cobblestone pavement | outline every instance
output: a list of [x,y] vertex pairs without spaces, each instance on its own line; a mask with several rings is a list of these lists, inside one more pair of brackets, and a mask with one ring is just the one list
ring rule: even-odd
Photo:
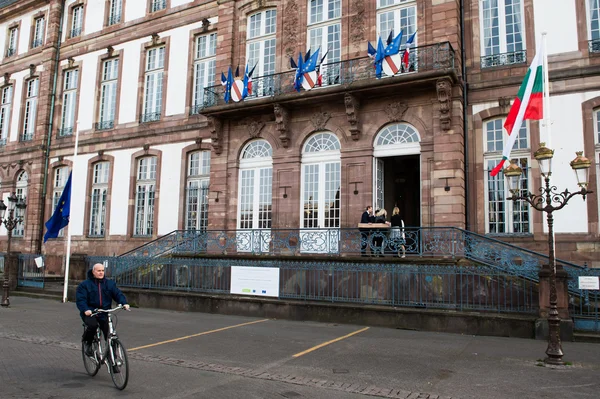
[[[597,378],[600,362],[596,354],[600,348],[595,344],[564,343],[565,352],[574,365],[561,369],[539,368],[536,360],[543,356],[546,343],[532,340],[478,337],[372,328],[358,333],[364,326],[254,319],[232,316],[139,309],[118,315],[119,335],[130,350],[131,375],[128,387],[122,392],[115,390],[105,368],[94,378],[88,377],[83,368],[80,349],[81,323],[73,304],[63,304],[53,301],[13,297],[10,309],[0,309],[0,398],[73,398],[77,397],[188,398],[356,398],[364,397],[414,398],[550,398],[557,397],[596,398],[600,384]],[[293,357],[308,349],[341,337],[345,338],[305,354]],[[162,342],[181,337],[189,338],[167,343]]]

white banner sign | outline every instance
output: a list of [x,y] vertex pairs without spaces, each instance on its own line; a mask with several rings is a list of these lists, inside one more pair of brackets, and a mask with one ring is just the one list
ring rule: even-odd
[[279,297],[279,268],[231,266],[231,294],[251,295],[275,297]]
[[579,289],[594,290],[599,290],[600,288],[600,280],[598,276],[579,276]]

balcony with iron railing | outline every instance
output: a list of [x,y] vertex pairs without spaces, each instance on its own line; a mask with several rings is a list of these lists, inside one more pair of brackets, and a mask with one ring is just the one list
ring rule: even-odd
[[43,39],[39,38],[41,39],[33,39],[31,47],[32,49],[37,48],[43,45]]
[[224,95],[224,88],[221,84],[204,88],[203,102],[195,105],[190,111],[191,115],[199,113],[207,115],[211,115],[239,112],[242,108],[251,109],[282,101],[288,103],[296,101],[306,101],[306,97],[329,95],[356,90],[375,93],[379,95],[389,91],[397,90],[399,85],[409,84],[413,85],[424,84],[444,76],[450,76],[454,80],[458,79],[455,63],[455,52],[449,42],[423,46],[411,49],[408,67],[395,75],[388,77],[377,78],[372,58],[364,57],[321,65],[322,83],[309,92],[305,91],[297,92],[294,87],[295,70],[265,76],[253,77],[252,88],[252,93],[247,96],[243,102],[225,104]]
[[58,129],[58,137],[68,137],[73,135],[73,127],[63,127]]
[[118,14],[110,15],[109,17],[108,26],[113,25],[121,22],[122,15],[120,13]]
[[33,137],[33,132],[29,133],[25,132],[20,135],[20,140],[21,142],[25,142],[32,141]]
[[146,123],[160,121],[161,117],[161,112],[148,112],[140,115],[140,123]]
[[600,39],[593,39],[588,41],[588,45],[589,53],[600,53]]
[[152,0],[151,11],[154,12],[165,9],[166,7],[166,0]]
[[70,32],[70,38],[78,37],[81,36],[82,32],[82,27],[73,27]]
[[0,138],[0,147],[5,146],[6,146],[7,142],[7,139],[5,137],[1,137],[3,138]]
[[16,52],[16,48],[10,47],[8,49],[7,47],[6,53],[6,57],[10,57],[14,55],[15,55]]
[[527,57],[526,50],[520,50],[520,51],[498,54],[482,56],[480,61],[482,69],[487,68],[502,66],[512,65],[517,64],[525,64],[527,61]]
[[104,120],[106,121],[97,122],[95,125],[95,129],[98,130],[109,130],[114,128],[114,120]]

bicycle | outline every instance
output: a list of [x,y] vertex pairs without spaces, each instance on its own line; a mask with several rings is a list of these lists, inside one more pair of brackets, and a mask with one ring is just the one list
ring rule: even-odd
[[[87,356],[84,343],[82,340],[82,353],[84,365],[87,373],[92,377],[96,375],[104,363],[106,365],[116,388],[122,390],[127,386],[129,374],[127,352],[118,337],[115,329],[116,321],[113,321],[114,313],[125,308],[121,304],[115,308],[107,310],[97,309],[92,312],[92,317],[102,313],[108,313],[108,336],[104,347],[101,337],[101,327],[98,328],[92,344],[93,356]],[[84,332],[86,327],[84,323]]]

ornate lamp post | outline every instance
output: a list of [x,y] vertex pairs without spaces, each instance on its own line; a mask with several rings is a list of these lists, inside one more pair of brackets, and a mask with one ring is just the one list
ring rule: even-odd
[[558,192],[556,186],[551,186],[550,181],[552,170],[552,160],[554,151],[546,147],[544,142],[534,154],[534,158],[538,161],[541,173],[545,182],[545,187],[541,187],[538,195],[528,192],[523,195],[518,194],[521,190],[520,181],[523,170],[513,161],[504,171],[512,197],[512,201],[523,200],[527,202],[536,210],[547,213],[550,280],[550,308],[548,315],[549,332],[545,363],[555,365],[563,365],[563,355],[560,337],[560,319],[557,306],[555,244],[553,226],[553,212],[562,209],[573,196],[582,195],[585,202],[586,195],[593,192],[587,190],[589,169],[591,162],[583,156],[583,152],[576,152],[577,156],[570,164],[576,175],[580,191],[571,193],[568,189],[563,192]]
[[[7,252],[8,260],[5,264],[3,290],[1,305],[3,307],[7,307],[10,305],[9,296],[9,285],[11,257],[11,244],[12,232],[17,225],[23,221],[23,217],[19,216],[15,216],[15,209],[20,209],[24,210],[26,207],[25,201],[17,197],[14,191],[11,196],[8,197],[8,207],[1,198],[0,200],[0,225],[4,224],[7,230],[8,234]],[[5,219],[5,214],[8,209],[8,214]]]

